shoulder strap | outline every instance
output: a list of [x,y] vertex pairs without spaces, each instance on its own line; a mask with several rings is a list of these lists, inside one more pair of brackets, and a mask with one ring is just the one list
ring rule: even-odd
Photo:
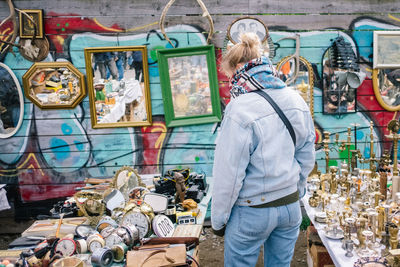
[[253,90],[255,91],[250,91],[258,94],[261,96],[266,99],[275,110],[286,126],[291,136],[291,137],[295,147],[296,145],[296,136],[293,128],[290,122],[287,118],[283,112],[277,104],[267,93],[262,90]]

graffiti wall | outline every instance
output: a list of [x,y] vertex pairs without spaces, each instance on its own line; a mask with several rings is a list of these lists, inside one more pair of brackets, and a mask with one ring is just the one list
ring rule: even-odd
[[[166,2],[160,1],[135,1],[135,7],[130,1],[119,0],[111,5],[106,1],[60,1],[66,5],[44,1],[15,1],[16,7],[22,9],[43,9],[45,33],[50,43],[50,52],[44,62],[68,60],[85,75],[84,47],[102,47],[147,45],[148,54],[152,115],[152,125],[147,127],[92,129],[90,117],[89,98],[87,97],[74,109],[45,110],[39,108],[25,98],[23,123],[16,135],[0,140],[0,183],[15,184],[22,201],[29,202],[72,195],[75,187],[82,185],[86,177],[112,177],[121,166],[132,166],[143,174],[162,173],[171,168],[188,167],[197,172],[212,175],[213,155],[219,124],[208,124],[166,128],[156,53],[157,49],[171,47],[159,31],[158,22],[160,14]],[[295,52],[295,42],[291,40],[278,41],[284,37],[293,37],[300,34],[300,55],[312,64],[314,76],[314,119],[318,136],[316,143],[321,145],[322,131],[330,131],[332,146],[330,153],[331,164],[339,164],[347,159],[347,149],[359,149],[365,158],[370,158],[370,120],[374,123],[373,139],[375,156],[379,158],[385,149],[391,152],[392,144],[385,136],[388,132],[386,128],[389,121],[398,118],[397,113],[386,111],[379,105],[374,94],[371,80],[373,41],[373,30],[400,30],[400,18],[390,15],[395,12],[392,1],[364,6],[361,14],[356,2],[336,4],[326,1],[306,1],[305,5],[293,6],[290,1],[273,1],[268,5],[253,1],[238,1],[235,11],[227,1],[204,1],[214,21],[216,32],[211,42],[216,47],[217,67],[227,43],[226,33],[230,23],[241,16],[250,15],[263,21],[268,27],[275,49],[274,63]],[[326,114],[323,104],[323,58],[326,51],[339,36],[351,45],[361,69],[368,76],[356,90],[356,112],[345,114]],[[185,1],[177,1],[176,8],[171,9],[167,17],[167,35],[180,47],[205,45],[209,27],[205,18],[201,17],[201,9],[194,8]],[[0,60],[12,69],[22,85],[22,76],[33,63],[21,56],[17,47],[13,48]],[[218,73],[221,102],[225,104],[229,103],[229,92],[228,79],[222,73]],[[334,144],[336,135],[341,140],[345,140],[348,126],[352,131],[352,145],[344,150]],[[4,40],[15,30],[10,22],[0,26],[0,39]],[[325,169],[325,152],[317,145],[317,162],[320,169]],[[6,1],[0,1],[0,21],[8,16],[9,12]]]

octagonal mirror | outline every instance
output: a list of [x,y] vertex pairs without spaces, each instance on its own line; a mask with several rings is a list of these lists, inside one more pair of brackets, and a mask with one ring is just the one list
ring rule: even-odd
[[43,109],[53,109],[74,108],[85,97],[86,93],[84,79],[84,75],[79,71],[69,62],[40,62],[32,65],[31,67],[22,77],[25,95],[30,100],[39,107]]

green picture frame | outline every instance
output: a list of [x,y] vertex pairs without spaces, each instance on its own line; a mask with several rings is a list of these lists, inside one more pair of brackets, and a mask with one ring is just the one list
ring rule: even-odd
[[160,79],[164,108],[166,127],[172,127],[219,122],[221,119],[221,112],[219,91],[218,86],[215,50],[213,45],[201,46],[158,50],[157,54]]

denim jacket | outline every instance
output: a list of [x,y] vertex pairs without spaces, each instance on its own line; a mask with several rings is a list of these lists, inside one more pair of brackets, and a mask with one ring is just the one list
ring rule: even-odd
[[[305,193],[306,179],[315,164],[315,152],[314,148],[315,132],[312,118],[308,106],[298,92],[289,87],[282,88],[270,88],[264,89],[274,100],[282,110],[293,126],[296,136],[296,148],[284,123],[269,103],[262,97],[255,93],[242,94],[231,101],[227,106],[224,117],[217,139],[214,157],[213,178],[214,185],[212,195],[211,218],[213,230],[220,230],[224,228],[230,217],[231,210],[234,205],[249,206],[267,203],[298,191],[301,198]],[[269,86],[262,82],[262,76],[266,75],[261,68],[259,73],[256,68],[251,74],[265,87]]]

